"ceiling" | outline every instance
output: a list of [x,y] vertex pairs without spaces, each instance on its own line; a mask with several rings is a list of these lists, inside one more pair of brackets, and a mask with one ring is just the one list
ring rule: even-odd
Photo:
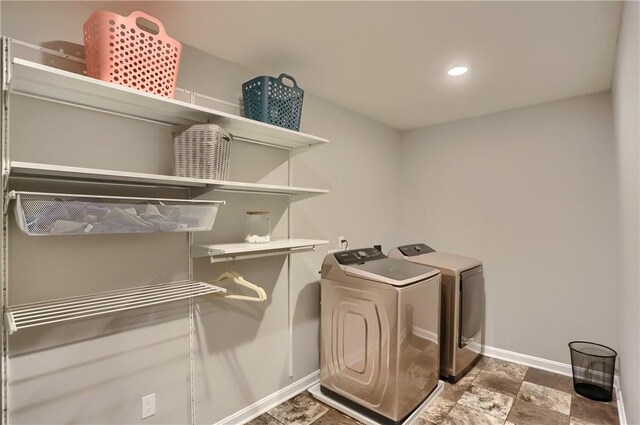
[[[618,2],[388,2],[151,2],[145,9],[163,21],[171,35],[185,43],[237,64],[253,69],[258,74],[279,75],[282,71],[294,75],[302,89],[395,128],[403,130],[609,89],[613,73],[617,37],[622,5]],[[454,65],[468,65],[470,73],[458,78],[449,77],[446,71]]]

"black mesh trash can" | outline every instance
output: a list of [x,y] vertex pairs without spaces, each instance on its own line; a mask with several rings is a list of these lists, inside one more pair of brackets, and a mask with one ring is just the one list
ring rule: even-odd
[[610,348],[600,344],[582,341],[573,341],[568,344],[570,349],[573,375],[574,388],[577,393],[592,400],[603,401],[612,401],[614,375],[617,352]]

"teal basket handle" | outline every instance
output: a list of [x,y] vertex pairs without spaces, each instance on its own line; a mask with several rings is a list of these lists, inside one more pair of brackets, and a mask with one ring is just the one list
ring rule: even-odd
[[295,88],[299,88],[295,79],[291,76],[285,73],[281,73],[278,79],[282,83],[284,78],[292,81],[293,83],[293,87]]

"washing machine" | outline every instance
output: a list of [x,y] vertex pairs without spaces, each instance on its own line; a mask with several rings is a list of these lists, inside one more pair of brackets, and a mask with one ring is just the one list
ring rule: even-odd
[[440,284],[440,272],[434,268],[388,257],[373,247],[331,253],[324,258],[321,273],[321,351],[320,390],[324,395],[382,424],[399,424],[416,409],[438,385],[439,378]]
[[425,244],[420,243],[396,247],[389,252],[389,257],[405,259],[412,263],[431,266],[441,271],[442,277],[441,341],[440,372],[442,379],[452,382],[456,382],[474,366],[480,357],[483,341],[485,307],[483,266],[480,260],[462,256],[437,252]]

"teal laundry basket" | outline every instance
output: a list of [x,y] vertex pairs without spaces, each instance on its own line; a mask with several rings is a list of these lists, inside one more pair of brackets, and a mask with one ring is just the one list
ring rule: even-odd
[[[257,77],[247,82],[242,85],[244,115],[248,118],[289,129],[299,131],[303,102],[304,90],[299,87],[293,77],[283,73],[277,78],[266,76]],[[284,84],[284,80],[289,80],[293,86]]]

